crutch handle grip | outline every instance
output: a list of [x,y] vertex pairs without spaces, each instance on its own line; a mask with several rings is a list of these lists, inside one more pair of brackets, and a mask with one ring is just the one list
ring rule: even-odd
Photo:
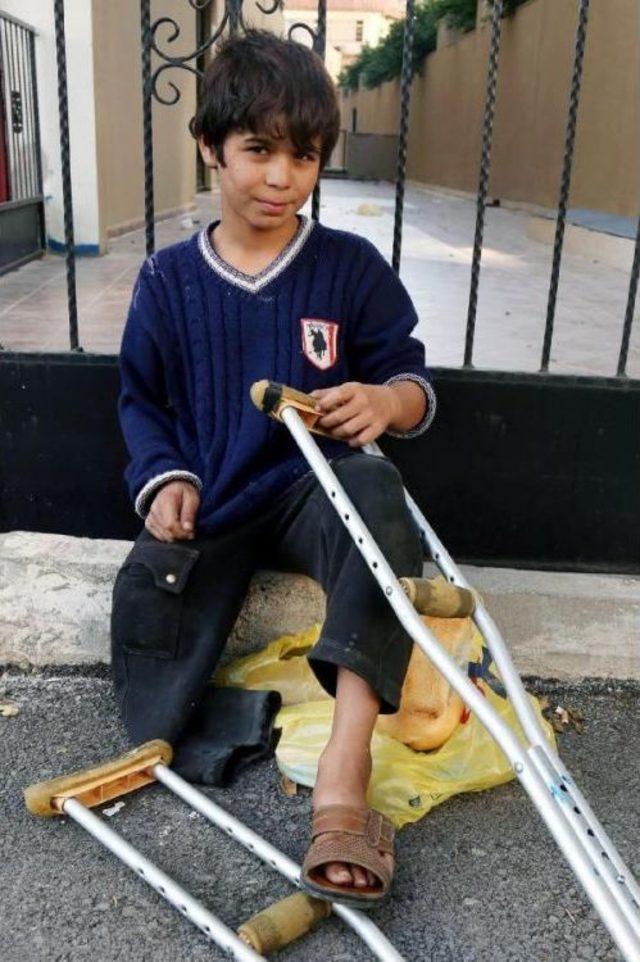
[[262,955],[281,949],[313,929],[318,922],[329,915],[331,911],[331,904],[327,901],[316,899],[302,892],[298,892],[270,906],[241,924],[237,930],[239,937]]
[[24,791],[25,804],[33,815],[50,816],[62,814],[64,800],[74,797],[88,807],[94,807],[155,781],[152,771],[155,765],[161,763],[169,766],[174,752],[166,741],[152,740],[137,747],[111,761],[29,786]]
[[440,579],[404,578],[399,579],[402,586],[409,599],[420,614],[443,618],[461,618],[471,616],[475,609],[477,599],[471,590],[455,586]]
[[316,426],[319,419],[323,417],[325,412],[317,411],[315,399],[310,396],[291,387],[267,380],[261,380],[253,384],[250,390],[251,399],[257,408],[277,420],[282,421],[281,413],[284,407],[291,406],[295,408],[305,424],[308,430],[316,434],[336,440],[334,436]]

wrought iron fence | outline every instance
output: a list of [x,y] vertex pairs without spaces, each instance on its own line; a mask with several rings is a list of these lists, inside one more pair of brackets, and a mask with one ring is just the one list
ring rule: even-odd
[[[181,32],[178,23],[168,16],[151,21],[150,0],[141,0],[141,52],[143,99],[146,249],[149,255],[155,248],[154,226],[152,119],[152,100],[169,106],[180,99],[179,87],[168,80],[170,95],[162,97],[158,88],[158,78],[169,69],[184,69],[202,78],[206,54],[225,30],[233,34],[246,29],[243,13],[243,0],[226,0],[220,22],[215,30],[205,29],[205,18],[213,0],[185,0],[198,17],[198,47],[192,53],[178,57],[167,54],[157,42],[156,35],[160,25],[171,26],[174,40]],[[507,5],[506,0],[493,0],[477,203],[463,367],[472,367],[487,197],[491,171],[491,154],[503,18]],[[541,353],[540,372],[547,372],[552,343],[574,153],[575,135],[582,79],[590,0],[577,0],[577,19],[573,70],[570,88],[564,153],[544,336]],[[58,59],[59,95],[70,340],[71,350],[79,350],[75,285],[65,56],[64,41],[64,0],[54,0]],[[400,269],[410,100],[411,95],[415,0],[407,0],[403,49],[392,264],[396,271]],[[639,220],[616,375],[625,376],[640,273],[640,224]],[[326,0],[319,0],[315,30],[305,23],[292,24],[289,37],[303,30],[310,36],[314,50],[324,57],[326,42]],[[318,219],[320,207],[320,186],[313,194],[312,216]],[[273,0],[271,7],[256,4],[264,14],[275,13],[282,0]],[[151,73],[151,51],[157,55],[162,63]]]
[[26,261],[44,247],[42,180],[38,106],[35,67],[35,33],[32,28],[18,20],[5,14],[0,14],[0,270]]

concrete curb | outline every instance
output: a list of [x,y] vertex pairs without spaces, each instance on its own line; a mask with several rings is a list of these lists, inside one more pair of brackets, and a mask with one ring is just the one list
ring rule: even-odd
[[[110,662],[110,618],[112,589],[116,574],[132,544],[128,541],[81,538],[59,535],[15,531],[0,536],[0,664],[25,667],[55,665],[90,665]],[[246,600],[225,649],[222,663],[261,647],[280,634],[299,631],[324,618],[325,601],[322,588],[306,576],[264,571],[254,577]]]
[[[566,680],[601,678],[640,680],[640,577],[511,570],[464,566],[463,570],[469,582],[481,592],[511,651],[516,666],[522,674]],[[131,543],[16,531],[0,535],[0,665],[31,666],[104,664],[109,662],[109,619],[113,581]],[[244,606],[225,649],[225,661],[256,649],[281,634],[301,630],[324,618],[324,595],[319,585],[304,576],[265,571],[255,575]],[[435,573],[432,565],[425,565],[427,575]]]

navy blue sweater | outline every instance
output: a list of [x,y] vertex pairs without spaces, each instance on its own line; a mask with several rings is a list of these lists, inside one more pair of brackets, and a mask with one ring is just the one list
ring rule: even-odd
[[[138,515],[145,517],[158,490],[169,481],[182,478],[196,484],[202,495],[196,526],[200,533],[215,533],[256,515],[310,468],[285,426],[273,421],[255,408],[248,393],[253,382],[266,378],[308,392],[354,380],[375,385],[406,378],[421,384],[429,400],[423,421],[408,432],[388,432],[407,438],[425,431],[435,412],[435,399],[421,343],[410,335],[418,319],[406,290],[386,261],[367,240],[300,217],[298,232],[276,260],[259,274],[248,276],[234,269],[217,255],[210,242],[211,224],[185,241],[158,251],[143,264],[135,285],[120,352],[121,393],[118,406],[121,425],[131,460],[124,474]],[[327,458],[355,452],[345,442],[315,437]]]

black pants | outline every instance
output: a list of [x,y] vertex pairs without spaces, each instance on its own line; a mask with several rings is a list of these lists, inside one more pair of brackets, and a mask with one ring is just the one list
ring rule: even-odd
[[[381,698],[381,713],[396,712],[413,642],[400,623],[313,472],[299,479],[261,516],[225,533],[181,542],[159,542],[144,528],[118,574],[114,585],[112,623],[112,662],[117,700],[128,732],[136,744],[157,737],[175,744],[201,698],[243,604],[251,578],[258,569],[267,568],[310,575],[324,587],[327,599],[326,617],[319,640],[308,660],[325,691],[335,696],[338,666],[345,666],[365,679]],[[400,473],[389,460],[358,452],[332,460],[334,471],[397,576],[414,576],[422,573],[423,554],[419,533],[406,505]]]

